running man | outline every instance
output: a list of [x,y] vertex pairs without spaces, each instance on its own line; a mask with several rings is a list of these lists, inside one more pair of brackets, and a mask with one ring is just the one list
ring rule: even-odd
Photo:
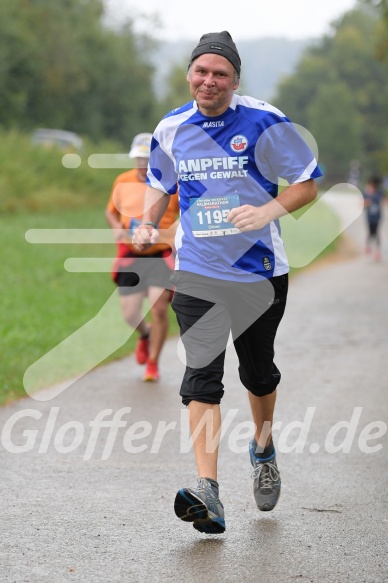
[[[174,265],[174,257],[171,251],[175,230],[167,238],[167,242],[157,244],[146,250],[140,252],[134,248],[131,242],[133,230],[142,222],[146,184],[146,175],[152,135],[148,133],[141,133],[134,137],[129,156],[136,160],[136,168],[120,174],[114,182],[111,195],[105,213],[107,222],[114,231],[117,244],[117,257],[114,263],[112,276],[118,287],[123,317],[131,327],[135,328],[139,335],[136,350],[136,358],[138,363],[146,366],[143,381],[158,381],[159,375],[158,361],[169,328],[168,308],[172,293],[167,287]],[[177,197],[171,197],[160,223],[161,228],[168,229],[176,222],[179,212]],[[143,301],[147,296],[150,302],[151,323],[147,322],[142,313]]]
[[[178,183],[181,218],[176,237],[177,254],[173,282],[176,286],[172,307],[176,314],[186,352],[186,368],[180,390],[183,404],[188,407],[198,475],[196,486],[180,488],[175,499],[175,513],[183,521],[193,523],[194,528],[204,533],[222,533],[225,529],[224,509],[219,497],[219,485],[217,480],[218,450],[221,422],[220,404],[224,391],[223,379],[225,351],[230,331],[238,357],[240,382],[247,390],[256,430],[249,447],[255,501],[260,511],[272,511],[279,499],[281,483],[271,431],[277,390],[281,375],[274,361],[274,341],[286,304],[289,267],[280,233],[279,218],[304,206],[316,197],[317,190],[314,179],[322,175],[313,154],[281,111],[263,101],[234,93],[239,87],[241,63],[236,45],[228,31],[204,34],[191,54],[187,77],[193,100],[165,116],[154,132],[147,181],[145,222],[135,231],[133,243],[141,251],[157,240],[159,222],[171,199],[175,197]],[[289,186],[278,194],[279,177],[285,179]]]

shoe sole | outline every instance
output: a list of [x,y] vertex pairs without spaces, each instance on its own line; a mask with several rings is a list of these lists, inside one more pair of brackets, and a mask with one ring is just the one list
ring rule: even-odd
[[279,500],[281,492],[281,489],[279,488],[277,497],[275,502],[269,502],[261,500],[259,501],[257,500],[255,495],[255,491],[253,491],[255,501],[257,506],[259,510],[264,512],[268,511],[272,511],[276,506]]
[[186,489],[180,489],[176,496],[174,506],[175,513],[183,522],[192,522],[194,528],[200,532],[211,534],[222,534],[225,530],[225,520],[217,516],[209,510],[202,500],[194,495]]
[[144,382],[155,382],[159,381],[159,377],[144,376],[146,377],[143,378]]
[[260,506],[256,503],[259,510],[264,512],[268,511],[272,511],[276,506],[278,502],[279,499],[279,497],[274,505],[268,503],[262,504]]

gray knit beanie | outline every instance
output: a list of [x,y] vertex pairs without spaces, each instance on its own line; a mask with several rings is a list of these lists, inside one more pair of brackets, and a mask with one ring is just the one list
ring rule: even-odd
[[193,51],[190,58],[189,67],[195,59],[204,54],[211,53],[221,55],[231,62],[240,78],[241,60],[237,48],[229,32],[227,31],[223,31],[218,33],[208,33],[201,36],[198,44]]

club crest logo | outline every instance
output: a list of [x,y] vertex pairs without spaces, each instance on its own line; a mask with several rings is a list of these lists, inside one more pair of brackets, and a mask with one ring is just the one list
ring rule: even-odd
[[270,257],[265,256],[262,261],[263,261],[263,265],[265,270],[268,271],[270,271],[272,268],[271,262],[269,258]]
[[237,135],[232,138],[232,139],[230,143],[230,146],[233,151],[239,153],[244,152],[248,146],[248,142],[247,138],[243,135]]

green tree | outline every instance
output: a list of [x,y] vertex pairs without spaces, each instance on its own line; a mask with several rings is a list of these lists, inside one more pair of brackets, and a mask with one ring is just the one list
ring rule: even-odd
[[376,11],[381,17],[376,30],[376,57],[380,60],[388,62],[388,0],[361,0],[361,4],[369,6],[376,10]]
[[326,169],[326,177],[331,182],[342,182],[347,180],[351,160],[359,159],[362,151],[361,124],[352,96],[345,84],[338,83],[321,86],[314,100],[308,110],[309,122],[309,128],[313,135],[318,137],[319,157],[319,162],[323,163]]
[[315,98],[319,89],[322,84],[329,84],[338,80],[334,71],[328,67],[325,57],[312,50],[300,62],[294,75],[287,77],[279,84],[278,88],[277,95],[273,101],[284,113],[294,121],[308,128],[309,124],[308,108]]
[[173,66],[166,80],[167,91],[160,103],[159,110],[162,116],[166,114],[167,112],[188,102],[192,99],[189,89],[189,85],[187,81],[187,66],[188,58],[182,64]]
[[0,125],[8,128],[17,125],[20,120],[25,120],[26,114],[26,106],[30,93],[33,80],[37,74],[39,49],[36,37],[28,17],[29,12],[21,9],[20,2],[7,2],[7,0],[0,0]]
[[[321,160],[331,160],[329,177],[343,180],[347,180],[348,168],[348,160],[353,158],[354,154],[333,156],[329,149],[335,142],[342,143],[342,137],[339,130],[342,127],[349,145],[349,153],[355,148],[359,153],[361,163],[364,173],[382,171],[386,165],[388,137],[388,64],[376,60],[374,45],[370,39],[374,38],[380,22],[371,10],[358,8],[344,14],[333,26],[332,34],[325,36],[317,45],[310,48],[305,54],[299,64],[294,75],[284,80],[279,86],[275,104],[295,121],[303,125],[313,132],[318,144]],[[346,117],[347,129],[343,128],[344,120],[339,119],[348,101]],[[354,131],[354,148],[352,147],[350,137]],[[335,140],[335,127],[338,127],[338,135]]]
[[147,36],[134,34],[132,21],[123,22],[121,27],[113,30],[103,24],[104,9],[102,0],[63,0],[56,2],[49,0],[0,0],[0,125],[28,129],[35,126],[61,127],[86,134],[96,141],[104,137],[117,139],[127,144],[135,133],[152,128],[156,119],[155,102],[152,85],[153,69],[150,63],[151,40]]

